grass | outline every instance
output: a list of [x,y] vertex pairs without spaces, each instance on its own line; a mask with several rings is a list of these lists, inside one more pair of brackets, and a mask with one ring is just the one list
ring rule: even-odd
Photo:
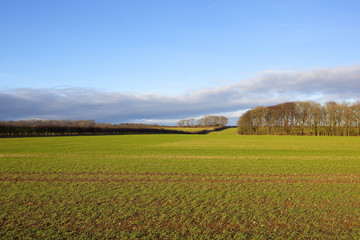
[[145,135],[26,138],[0,139],[0,236],[4,239],[49,238],[54,239],[89,238],[98,239],[109,238],[150,239],[154,238],[219,239],[360,239],[360,138],[352,137],[247,136],[237,136],[234,129],[228,129],[222,132],[215,132],[208,135]]

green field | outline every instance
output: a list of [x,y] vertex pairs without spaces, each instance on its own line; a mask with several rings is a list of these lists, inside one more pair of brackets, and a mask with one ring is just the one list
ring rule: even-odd
[[151,239],[158,238],[211,239],[360,239],[360,137],[246,136],[235,135],[236,128],[205,135],[136,135],[23,138],[0,139],[0,239],[20,238],[65,239],[111,238],[122,239],[130,238]]
[[206,130],[212,130],[215,128],[213,127],[169,127],[164,129],[172,130],[176,130],[190,132],[196,132]]

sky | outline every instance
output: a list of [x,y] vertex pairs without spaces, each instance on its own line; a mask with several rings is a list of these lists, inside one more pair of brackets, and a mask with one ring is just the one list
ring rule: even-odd
[[354,0],[311,1],[265,0],[240,1],[236,0],[184,0],[180,1],[156,0],[110,0],[98,1],[90,0],[34,1],[18,0],[1,0],[0,5],[0,120],[41,119],[93,119],[97,122],[137,122],[173,125],[181,118],[198,118],[205,115],[223,115],[229,117],[232,126],[245,110],[261,105],[266,106],[294,100],[337,101],[349,101],[360,100],[360,1]]

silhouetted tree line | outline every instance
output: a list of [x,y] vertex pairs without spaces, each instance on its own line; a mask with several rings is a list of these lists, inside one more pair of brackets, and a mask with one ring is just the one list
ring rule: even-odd
[[[0,137],[14,137],[37,136],[63,136],[86,135],[108,135],[131,134],[202,134],[206,134],[212,132],[208,130],[205,130],[198,132],[181,131],[173,129],[165,129],[155,124],[147,124],[125,123],[114,125],[107,123],[97,123],[93,120],[21,120],[19,121],[0,121]],[[216,131],[222,130],[219,127]]]
[[8,121],[1,121],[0,119],[0,126],[5,126],[18,127],[20,126],[25,127],[40,127],[38,126],[45,127],[43,126],[51,127],[55,126],[60,127],[82,127],[105,126],[112,125],[109,123],[97,123],[96,124],[94,120],[45,120],[32,119],[28,120]]
[[240,117],[237,124],[239,134],[254,135],[303,135],[326,136],[360,136],[360,100],[354,103],[342,102],[344,103],[328,102],[323,105],[313,101],[309,101],[303,102],[299,101],[297,102],[289,102],[267,107],[259,106],[248,111]]
[[19,127],[17,126],[38,127],[42,127],[46,126],[47,127],[52,126],[60,127],[58,126],[65,127],[132,127],[136,128],[151,127],[159,127],[159,125],[155,124],[132,123],[122,123],[113,125],[110,123],[96,123],[95,120],[45,120],[31,119],[29,120],[8,121],[4,121],[0,120],[0,126],[12,126]]
[[191,118],[192,119],[183,119],[178,121],[178,126],[181,127],[218,127],[225,126],[228,122],[228,118],[227,118],[223,116],[215,116],[207,115],[198,120],[196,124],[195,119]]

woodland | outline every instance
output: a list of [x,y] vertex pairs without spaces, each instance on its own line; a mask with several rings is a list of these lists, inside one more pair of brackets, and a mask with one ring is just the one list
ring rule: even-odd
[[298,135],[321,136],[360,136],[360,101],[352,103],[346,102],[339,103],[331,101],[323,104],[313,101],[297,101],[295,102],[288,102],[266,107],[260,106],[254,108],[248,111],[240,117],[237,124],[238,128],[238,134],[243,135]]

